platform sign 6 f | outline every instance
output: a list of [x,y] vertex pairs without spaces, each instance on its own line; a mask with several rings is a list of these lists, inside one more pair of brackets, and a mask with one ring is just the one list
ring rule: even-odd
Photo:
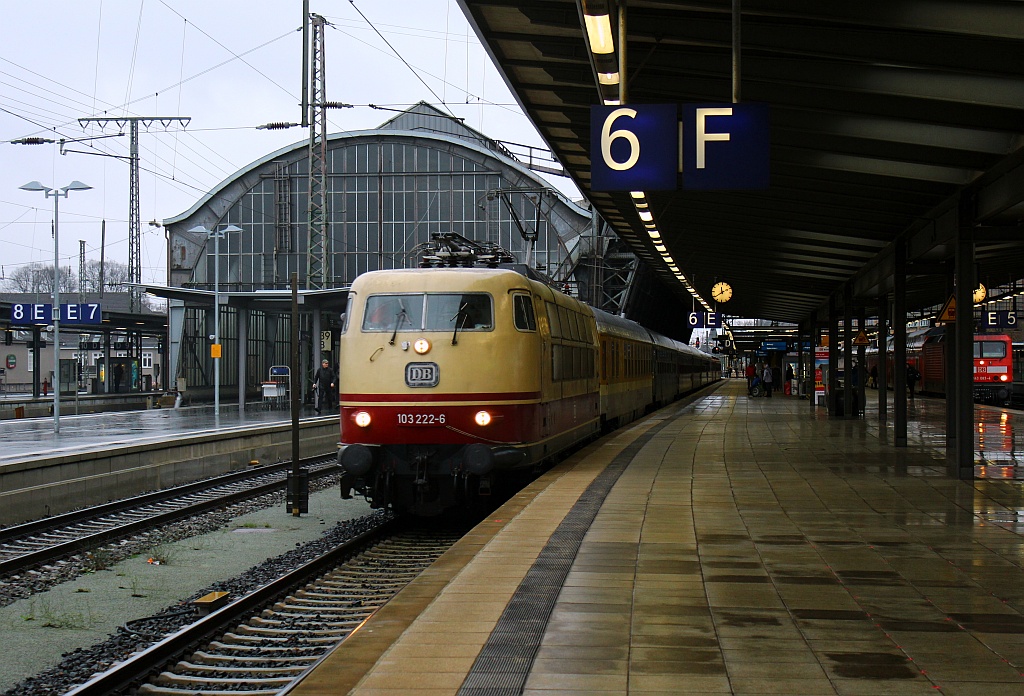
[[997,328],[1014,329],[1018,327],[1017,311],[1013,310],[992,310],[992,311],[982,311],[981,324],[982,328]]
[[678,109],[676,105],[652,104],[638,104],[625,106],[591,106],[591,188],[595,191],[651,191],[676,189],[678,176]]
[[769,188],[770,179],[770,154],[768,106],[762,103],[730,104],[683,104],[683,141],[682,152],[683,188],[687,190],[748,190]]

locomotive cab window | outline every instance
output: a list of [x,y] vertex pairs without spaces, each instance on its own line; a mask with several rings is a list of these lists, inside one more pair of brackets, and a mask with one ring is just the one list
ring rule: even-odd
[[536,331],[537,327],[535,314],[531,296],[523,294],[514,294],[513,299],[514,323],[516,328],[520,331]]
[[486,331],[493,329],[493,304],[490,295],[482,293],[465,293],[461,294],[445,293],[420,294],[373,295],[367,299],[362,328],[365,332],[410,331]]
[[489,295],[478,293],[468,294],[426,294],[426,306],[424,331],[450,331],[456,327],[459,331],[489,330],[493,329],[492,301]]
[[422,326],[423,304],[423,294],[399,294],[397,295],[374,295],[367,298],[363,319],[362,329],[369,332],[382,331],[405,331],[418,329]]
[[993,359],[1006,357],[1006,347],[1005,343],[997,341],[976,341],[974,343],[974,358],[986,358]]

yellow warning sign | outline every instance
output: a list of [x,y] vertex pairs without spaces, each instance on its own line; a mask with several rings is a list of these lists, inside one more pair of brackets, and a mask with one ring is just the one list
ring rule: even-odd
[[943,306],[936,320],[938,322],[956,322],[956,305],[955,296],[950,296],[950,297]]
[[853,342],[853,345],[858,346],[868,346],[870,342],[865,332],[861,330]]

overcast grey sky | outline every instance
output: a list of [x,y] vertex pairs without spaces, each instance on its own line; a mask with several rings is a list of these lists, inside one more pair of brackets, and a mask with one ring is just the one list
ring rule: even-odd
[[[143,232],[142,281],[165,282],[164,231],[147,224],[185,211],[210,189],[247,164],[279,148],[308,138],[308,131],[298,128],[282,131],[256,130],[262,123],[300,120],[302,0],[0,0],[0,214],[0,264],[8,274],[21,263],[53,263],[52,198],[18,189],[32,179],[56,188],[78,180],[95,187],[60,199],[60,264],[78,270],[79,240],[85,240],[88,260],[100,258],[100,221],[106,219],[107,257],[127,264],[129,186],[127,161],[128,135],[66,144],[63,156],[56,144],[14,145],[11,140],[35,136],[70,139],[117,133],[117,126],[81,128],[77,119],[92,116],[190,116],[188,128],[155,126],[140,133],[140,206]],[[358,106],[330,112],[330,133],[373,128],[395,114],[366,105],[402,108],[419,101],[444,102],[453,114],[495,139],[543,147],[542,141],[515,102],[453,0],[314,0],[310,11],[326,17],[327,99]],[[416,71],[409,70],[374,30],[374,26]],[[572,193],[571,183],[554,178],[551,184]]]

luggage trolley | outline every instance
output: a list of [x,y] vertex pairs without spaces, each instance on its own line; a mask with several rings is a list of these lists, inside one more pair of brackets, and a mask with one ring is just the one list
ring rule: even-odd
[[283,365],[270,366],[268,380],[262,383],[263,402],[273,407],[282,406],[287,404],[291,386],[291,382],[290,367]]

